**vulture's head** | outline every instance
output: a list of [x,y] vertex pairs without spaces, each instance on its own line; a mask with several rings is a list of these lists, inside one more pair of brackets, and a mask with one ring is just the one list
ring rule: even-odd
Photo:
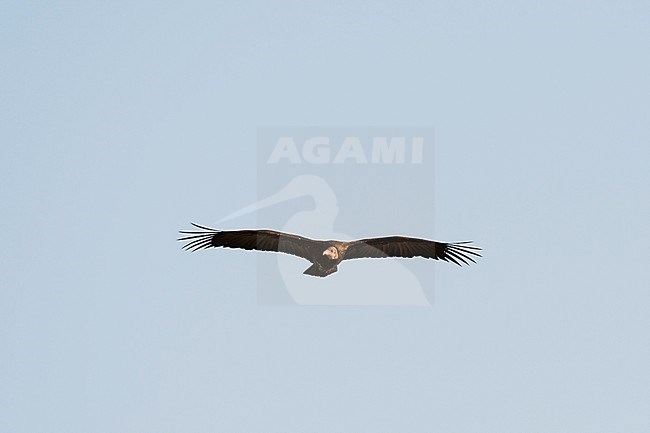
[[328,248],[322,254],[332,260],[337,260],[339,257],[338,250],[333,246],[332,246]]

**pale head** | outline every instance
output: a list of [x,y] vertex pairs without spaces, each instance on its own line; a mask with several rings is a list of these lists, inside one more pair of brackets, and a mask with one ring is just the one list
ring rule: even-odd
[[333,246],[332,246],[328,248],[322,254],[332,260],[337,260],[339,257],[338,250]]

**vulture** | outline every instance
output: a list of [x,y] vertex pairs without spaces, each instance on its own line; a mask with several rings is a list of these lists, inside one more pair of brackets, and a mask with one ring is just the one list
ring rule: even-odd
[[476,263],[473,257],[481,257],[479,252],[481,248],[470,245],[472,241],[447,243],[418,238],[399,236],[379,237],[350,241],[316,240],[293,234],[270,230],[247,230],[223,231],[191,223],[198,230],[188,231],[180,231],[184,236],[177,240],[186,242],[184,250],[195,251],[212,247],[220,247],[285,253],[307,259],[312,265],[302,273],[310,276],[325,277],[337,271],[339,263],[344,260],[366,258],[378,258],[397,257],[408,258],[419,257],[450,262],[460,266],[471,262]]

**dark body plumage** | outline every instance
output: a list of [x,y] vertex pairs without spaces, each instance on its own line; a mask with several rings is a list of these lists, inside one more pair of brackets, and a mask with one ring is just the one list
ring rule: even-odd
[[280,252],[300,257],[312,262],[312,266],[305,270],[304,274],[321,277],[327,276],[337,271],[339,262],[350,259],[398,257],[408,258],[420,257],[451,262],[460,265],[475,262],[473,257],[480,257],[480,248],[469,245],[471,242],[446,243],[417,238],[397,236],[364,239],[347,242],[332,240],[315,240],[297,235],[270,230],[251,230],[221,231],[192,223],[199,231],[180,231],[187,236],[177,239],[186,242],[183,248],[192,251],[213,247],[237,248],[251,250]]

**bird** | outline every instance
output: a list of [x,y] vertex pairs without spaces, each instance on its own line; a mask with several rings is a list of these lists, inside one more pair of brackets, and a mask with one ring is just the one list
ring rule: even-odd
[[224,231],[192,223],[196,230],[184,230],[178,232],[184,236],[177,239],[186,243],[182,248],[192,252],[213,247],[233,248],[238,249],[277,252],[293,255],[308,260],[312,264],[302,274],[317,277],[326,277],[338,271],[338,265],[344,260],[367,258],[383,258],[394,257],[408,258],[419,257],[449,262],[460,266],[476,262],[474,257],[481,257],[481,248],[471,245],[473,241],[447,243],[419,238],[400,236],[377,237],[350,241],[324,240],[317,240],[294,234],[266,229],[229,230]]

